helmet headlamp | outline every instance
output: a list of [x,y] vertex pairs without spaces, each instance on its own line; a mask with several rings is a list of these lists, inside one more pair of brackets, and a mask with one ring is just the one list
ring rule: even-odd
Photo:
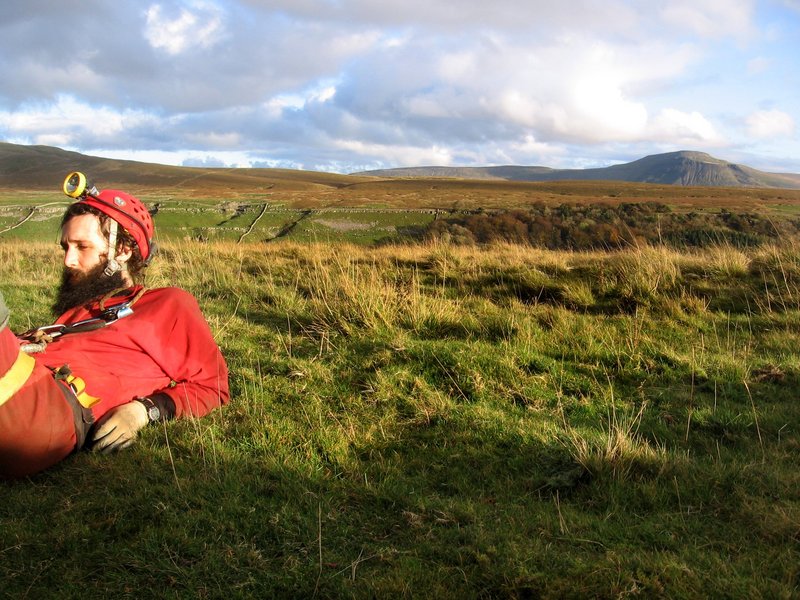
[[69,174],[65,179],[63,185],[63,191],[68,196],[76,199],[88,195],[96,195],[99,193],[96,187],[92,184],[88,182],[86,177],[83,173],[75,171]]

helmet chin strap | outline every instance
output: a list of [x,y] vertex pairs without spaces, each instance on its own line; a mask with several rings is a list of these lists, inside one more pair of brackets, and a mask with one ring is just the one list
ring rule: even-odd
[[108,244],[108,264],[104,270],[104,274],[109,277],[122,270],[122,267],[116,259],[116,246],[118,227],[118,223],[113,219],[109,219],[110,225]]

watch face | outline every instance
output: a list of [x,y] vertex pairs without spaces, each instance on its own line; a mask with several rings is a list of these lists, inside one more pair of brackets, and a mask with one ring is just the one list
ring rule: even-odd
[[157,407],[153,406],[148,408],[148,417],[150,421],[158,421],[160,418],[160,411]]

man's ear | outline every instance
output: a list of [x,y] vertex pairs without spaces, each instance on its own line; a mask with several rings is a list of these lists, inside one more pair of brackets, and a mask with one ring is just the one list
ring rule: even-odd
[[128,245],[124,244],[118,247],[115,259],[118,263],[122,264],[126,263],[131,257],[133,253],[132,248]]

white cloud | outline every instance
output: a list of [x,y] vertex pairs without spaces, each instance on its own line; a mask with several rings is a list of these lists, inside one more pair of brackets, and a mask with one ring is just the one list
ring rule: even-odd
[[754,33],[755,27],[753,22],[755,0],[737,0],[733,2],[729,0],[669,0],[660,11],[662,18],[668,23],[677,28],[690,30],[703,37],[716,38],[727,36],[746,38]]
[[331,100],[335,97],[336,93],[336,88],[333,84],[328,86],[323,86],[319,89],[312,92],[309,97],[309,101],[323,103],[327,102]]
[[752,137],[757,138],[788,138],[793,136],[795,131],[795,121],[790,115],[782,111],[775,109],[770,110],[761,110],[751,113],[746,119],[746,125],[748,134]]
[[[627,44],[617,45],[580,36],[567,36],[555,43],[545,46],[497,44],[479,55],[469,56],[460,55],[456,65],[461,66],[465,77],[450,84],[484,111],[482,117],[533,130],[537,139],[549,142],[559,139],[575,142],[630,141],[639,140],[648,133],[648,109],[644,99],[649,88],[656,88],[663,82],[680,75],[694,57],[693,49],[684,46],[667,53],[662,43],[642,44],[633,51]],[[428,105],[436,106],[435,98],[428,98]]]
[[333,143],[338,148],[366,156],[379,156],[386,164],[410,166],[448,166],[454,163],[452,151],[448,148],[438,146],[426,147],[419,147],[392,145],[370,144],[357,140],[338,140]]
[[35,137],[35,143],[39,145],[54,146],[54,147],[65,148],[70,145],[70,138],[68,134],[54,133],[52,134],[40,134]]
[[282,94],[269,99],[263,105],[268,114],[274,118],[279,118],[284,110],[300,110],[306,105],[306,99],[302,96],[298,94]]
[[[597,161],[623,147],[629,150],[730,146],[736,133],[768,140],[793,134],[797,115],[761,110],[730,132],[731,115],[743,115],[794,93],[765,77],[790,72],[797,38],[788,38],[800,0],[576,0],[562,3],[543,0],[150,0],[106,3],[101,11],[52,4],[53,11],[36,10],[36,3],[18,3],[13,17],[0,24],[0,71],[6,83],[0,91],[0,137],[88,149],[165,153],[171,164],[252,161],[273,166],[380,164],[563,163]],[[763,28],[779,20],[782,36],[769,38]],[[72,12],[71,36],[62,36],[64,17]],[[85,43],[98,30],[104,31],[102,45]],[[763,78],[764,86],[741,85],[748,76]],[[796,147],[787,139],[780,148]],[[780,149],[788,157],[799,152]]]
[[162,6],[158,4],[151,5],[146,12],[146,24],[144,32],[145,37],[152,47],[166,51],[170,55],[180,54],[194,47],[208,48],[214,45],[220,38],[222,31],[222,19],[216,8],[209,4],[197,2],[192,6],[193,10],[182,8],[177,16],[171,18],[165,15]]
[[[115,150],[91,148],[86,148],[79,150],[89,155],[121,160],[131,160],[149,163],[183,166],[222,166],[231,168],[240,167],[251,167],[251,159],[245,152],[237,151],[217,151],[210,155],[206,152],[189,149],[182,149],[169,151],[147,150]],[[60,147],[68,149],[65,145]]]
[[644,105],[624,96],[622,81],[612,72],[599,70],[586,73],[576,81],[572,90],[572,106],[574,110],[567,122],[570,128],[563,132],[568,135],[579,136],[583,139],[597,142],[638,139],[647,123],[648,114]]
[[686,112],[675,109],[664,109],[655,117],[650,125],[647,138],[673,144],[693,146],[699,143],[705,146],[720,145],[724,143],[722,136],[717,132],[711,122],[698,111]]
[[283,115],[285,111],[303,111],[308,105],[313,103],[322,104],[329,102],[335,98],[337,90],[335,83],[320,82],[320,85],[314,87],[308,90],[296,93],[278,95],[263,102],[261,106],[264,111],[264,116],[273,119],[280,119]]
[[127,129],[149,123],[154,125],[155,119],[143,111],[128,110],[118,111],[108,107],[90,105],[79,101],[71,96],[63,95],[58,97],[55,103],[39,105],[30,104],[17,111],[0,111],[0,127],[12,137],[30,139],[33,143],[44,144],[57,139],[60,145],[80,145],[83,137],[104,137],[109,138],[119,135]]
[[491,2],[483,0],[250,0],[247,2],[264,10],[270,9],[282,12],[297,20],[312,19],[326,22],[347,21],[356,27],[375,26],[394,28],[412,27],[440,32],[457,32],[469,28],[509,30],[530,34],[548,32],[567,27],[580,30],[595,27],[613,35],[633,33],[640,14],[650,12],[650,6],[639,8],[628,0],[571,0],[567,2],[554,2],[550,0],[495,0]]
[[520,140],[514,141],[508,144],[508,152],[506,155],[501,149],[497,152],[504,155],[502,160],[494,160],[495,163],[535,165],[554,166],[561,160],[564,154],[563,148],[549,144],[537,141],[533,135],[528,134],[523,136]]
[[784,4],[789,8],[798,12],[800,12],[800,0],[784,0]]
[[185,136],[185,141],[190,143],[195,146],[203,148],[211,148],[218,149],[225,148],[232,149],[241,147],[243,142],[242,135],[238,132],[231,132],[221,133],[210,131],[204,132],[190,133]]

